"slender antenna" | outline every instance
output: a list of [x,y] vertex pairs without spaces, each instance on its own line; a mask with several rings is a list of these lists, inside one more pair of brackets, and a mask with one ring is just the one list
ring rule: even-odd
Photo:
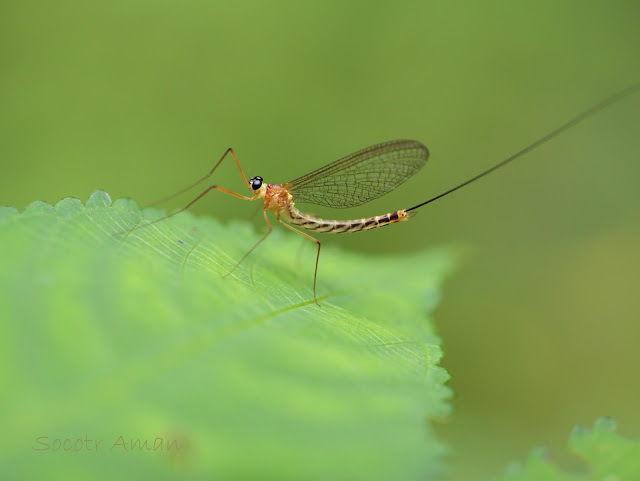
[[514,154],[490,168],[470,179],[424,202],[405,210],[408,212],[412,211],[441,198],[481,178],[544,144],[568,129],[572,127],[603,109],[632,94],[640,89],[640,82],[612,95],[585,111],[551,132]]

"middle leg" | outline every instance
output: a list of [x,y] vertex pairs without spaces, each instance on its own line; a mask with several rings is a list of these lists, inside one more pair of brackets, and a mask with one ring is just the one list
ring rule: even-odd
[[315,266],[313,288],[313,294],[315,303],[320,307],[320,305],[317,299],[316,292],[316,287],[318,264],[321,247],[321,242],[313,237],[299,230],[288,224],[283,221],[278,216],[278,221],[283,225],[289,229],[316,243],[318,247]]

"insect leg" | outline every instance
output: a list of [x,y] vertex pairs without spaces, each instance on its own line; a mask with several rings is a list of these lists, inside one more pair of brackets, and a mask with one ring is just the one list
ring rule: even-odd
[[235,153],[231,147],[229,147],[222,156],[219,160],[209,172],[205,175],[195,182],[175,193],[154,202],[148,205],[153,206],[162,203],[186,192],[190,190],[194,187],[198,185],[206,179],[212,175],[217,168],[222,162],[229,153],[231,153],[244,181],[245,185],[248,185],[248,182]]
[[235,265],[232,269],[223,276],[221,277],[225,278],[232,274],[235,270],[251,253],[260,243],[262,243],[271,232],[272,230],[272,226],[268,218],[266,209],[263,212],[264,218],[267,224],[268,228],[267,232],[263,235],[260,239]]
[[129,233],[135,230],[146,227],[156,223],[167,219],[188,209],[189,208],[209,192],[214,189],[222,192],[239,198],[245,200],[253,200],[253,198],[242,195],[220,186],[212,185],[190,202],[184,207],[168,215],[163,217],[141,225],[133,227],[133,228],[126,231],[123,231],[113,234],[117,236],[125,233]]
[[311,240],[316,243],[318,247],[315,266],[314,277],[313,290],[314,300],[316,304],[320,307],[316,295],[316,285],[318,265],[319,258],[321,247],[321,242],[313,237],[297,229],[286,223],[279,218],[278,217],[279,222],[286,227],[291,230]]

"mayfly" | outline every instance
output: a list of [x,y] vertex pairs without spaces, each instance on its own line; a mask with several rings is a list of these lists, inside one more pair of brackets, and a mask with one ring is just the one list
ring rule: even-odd
[[210,177],[230,153],[246,185],[252,194],[247,196],[217,185],[211,185],[184,207],[164,217],[133,228],[128,232],[162,221],[186,210],[212,190],[216,190],[249,201],[261,199],[264,203],[263,216],[268,227],[265,233],[225,276],[230,275],[273,230],[267,212],[272,211],[278,221],[287,228],[317,244],[317,249],[313,285],[314,302],[318,303],[316,295],[317,276],[321,242],[300,228],[315,233],[349,233],[369,230],[408,220],[414,215],[416,210],[457,190],[479,179],[540,146],[583,120],[640,89],[640,84],[636,84],[603,100],[521,150],[464,182],[440,194],[412,207],[366,218],[343,220],[328,220],[299,210],[295,203],[307,203],[336,208],[348,208],[358,206],[387,194],[404,182],[424,166],[429,157],[429,150],[421,143],[414,140],[395,140],[382,143],[360,150],[294,180],[280,184],[265,183],[262,177],[256,176],[248,180],[233,149],[229,147],[211,170],[204,176],[192,184],[159,202],[165,201],[188,191]]

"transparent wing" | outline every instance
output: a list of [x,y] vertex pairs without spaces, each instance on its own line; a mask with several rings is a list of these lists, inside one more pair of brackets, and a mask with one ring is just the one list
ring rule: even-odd
[[293,196],[295,202],[308,203],[337,208],[346,208],[360,205],[386,194],[415,174],[427,161],[429,154],[427,149],[422,143],[412,140],[394,140],[363,149],[292,181],[282,184]]

